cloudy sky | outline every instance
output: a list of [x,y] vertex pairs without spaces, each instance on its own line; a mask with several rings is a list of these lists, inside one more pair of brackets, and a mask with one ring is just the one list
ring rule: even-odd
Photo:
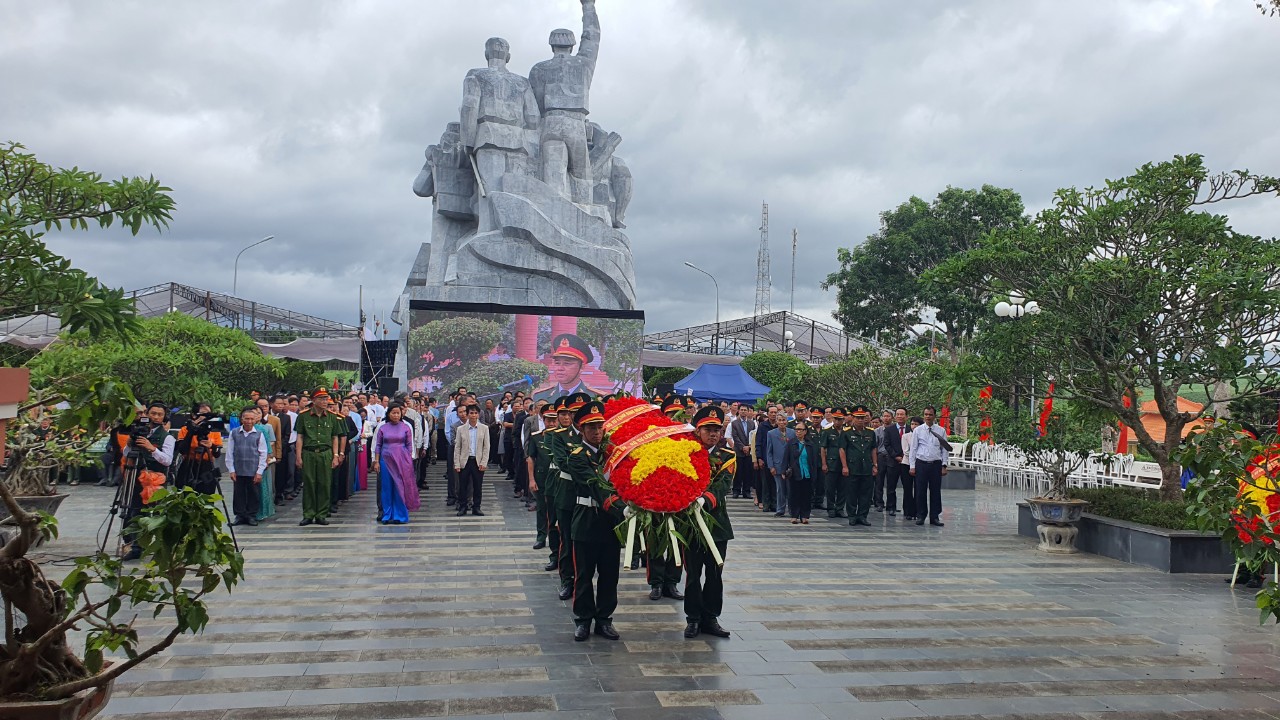
[[[914,195],[930,198],[948,185],[972,187],[987,183],[1018,189],[1032,210],[1047,205],[1056,187],[1090,185],[1175,154],[1202,152],[1212,167],[1280,174],[1280,18],[1261,17],[1250,0],[1015,0],[890,2],[859,0],[598,0],[604,39],[592,93],[592,118],[625,138],[620,150],[635,176],[635,196],[627,218],[649,330],[665,330],[714,319],[714,296],[682,262],[688,260],[717,274],[725,319],[753,310],[760,202],[770,203],[775,310],[789,305],[790,229],[799,229],[795,311],[828,320],[835,300],[818,285],[834,267],[835,248],[859,243],[878,226],[878,214]],[[361,283],[367,310],[389,311],[421,242],[428,240],[430,204],[409,190],[425,149],[457,115],[464,72],[484,64],[483,43],[493,34],[509,39],[517,73],[548,56],[547,31],[562,26],[581,31],[578,0],[399,0],[259,2],[8,0],[0,11],[0,139],[18,140],[51,164],[95,169],[110,177],[152,174],[174,189],[178,212],[164,234],[84,233],[55,237],[51,244],[110,285],[130,289],[172,280],[230,292],[234,253],[268,233],[276,236],[240,261],[240,296],[352,323]],[[1236,228],[1270,236],[1280,230],[1280,201],[1246,203],[1230,210]]]

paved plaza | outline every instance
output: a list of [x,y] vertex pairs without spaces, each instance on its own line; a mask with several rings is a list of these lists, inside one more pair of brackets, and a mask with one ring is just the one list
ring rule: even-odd
[[[649,602],[643,572],[623,572],[616,623],[623,640],[574,642],[568,604],[557,600],[555,574],[541,571],[547,554],[531,550],[533,519],[504,482],[489,484],[484,517],[454,517],[437,478],[411,526],[378,526],[373,492],[359,493],[327,527],[297,527],[298,503],[259,527],[243,529],[247,579],[234,593],[211,596],[211,622],[203,637],[182,637],[168,652],[123,677],[105,714],[116,720],[261,720],[269,718],[407,718],[444,716],[609,719],[985,717],[1051,719],[1280,718],[1280,635],[1274,627],[1259,628],[1251,590],[1229,591],[1218,576],[1172,576],[1093,556],[1050,557],[1016,534],[1015,496],[993,488],[947,492],[946,528],[920,527],[873,512],[875,527],[854,529],[819,512],[807,528],[757,512],[748,501],[735,501],[723,624],[734,637],[682,639],[683,616],[678,602]],[[80,487],[63,508],[64,537],[44,550],[56,558],[89,548],[110,496],[106,489]],[[143,633],[159,632],[159,624],[139,619]]]

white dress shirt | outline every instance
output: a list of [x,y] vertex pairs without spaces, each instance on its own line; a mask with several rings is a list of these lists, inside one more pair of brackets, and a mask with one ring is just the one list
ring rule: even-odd
[[945,466],[948,459],[948,453],[942,446],[941,442],[945,437],[937,425],[922,424],[916,427],[911,434],[911,444],[910,467],[915,469],[917,461],[924,462],[941,461]]
[[[234,463],[234,450],[237,440],[244,441],[245,437],[255,431],[255,426],[243,426],[228,434],[224,450],[224,460],[229,473],[234,477],[236,475]],[[255,475],[262,475],[267,465],[268,453],[265,435],[259,431],[258,436],[258,464]]]

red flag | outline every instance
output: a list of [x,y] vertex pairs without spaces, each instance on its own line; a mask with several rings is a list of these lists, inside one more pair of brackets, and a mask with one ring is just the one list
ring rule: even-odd
[[339,383],[337,378],[335,377],[333,381],[332,387],[335,392],[339,390]]
[[991,435],[990,431],[992,425],[990,417],[987,411],[987,406],[993,395],[993,389],[990,384],[981,390],[979,394],[979,408],[982,415],[979,427],[980,431],[979,437],[982,442],[991,442]]
[[[1119,437],[1117,443],[1117,454],[1128,454],[1129,436],[1129,427],[1122,422],[1119,422]],[[1122,398],[1123,407],[1127,408],[1132,407],[1132,401],[1129,395],[1125,394]]]
[[1043,404],[1043,408],[1039,418],[1039,431],[1041,436],[1044,436],[1048,419],[1052,413],[1053,401],[1054,383],[1050,382],[1047,395]]

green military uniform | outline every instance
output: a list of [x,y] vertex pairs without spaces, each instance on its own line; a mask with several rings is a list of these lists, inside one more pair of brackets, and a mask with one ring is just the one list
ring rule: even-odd
[[345,422],[328,412],[317,415],[312,409],[300,414],[295,426],[302,449],[301,471],[303,491],[303,522],[309,522],[327,518],[330,512],[333,451],[334,438],[345,436],[347,429]]
[[[849,468],[850,489],[847,510],[851,525],[871,525],[866,519],[871,508],[875,465],[876,441],[875,432],[869,428],[861,429],[851,428],[845,431],[846,460]],[[869,414],[864,406],[857,406],[853,412]]]
[[[548,485],[551,457],[547,449],[547,435],[555,429],[549,424],[544,429],[531,434],[526,449],[527,457],[533,460],[533,475],[539,488],[534,492],[538,518],[537,523],[538,542],[547,542],[549,550],[548,570],[557,569],[561,540],[559,530],[554,518],[554,508]],[[554,422],[554,414],[544,415],[548,422]]]
[[[718,566],[709,550],[692,541],[687,548],[684,610],[689,626],[685,631],[685,637],[694,637],[702,630],[724,637],[729,635],[718,625],[718,617],[722,611],[724,601],[722,567]],[[714,447],[708,450],[711,477],[708,489],[704,494],[705,506],[715,525],[710,529],[713,541],[722,559],[727,558],[727,543],[734,537],[725,501],[732,488],[733,479],[736,472],[736,453],[723,447]],[[692,423],[696,427],[717,423],[723,428],[724,414],[719,407],[712,406],[701,409],[694,417]]]
[[845,510],[848,499],[848,490],[849,478],[844,473],[844,464],[841,451],[846,448],[846,437],[844,428],[837,429],[833,426],[819,431],[817,444],[822,454],[823,464],[825,468],[825,495],[828,517],[847,517]]
[[[617,587],[619,578],[621,545],[614,528],[623,520],[622,505],[602,479],[606,456],[603,448],[591,447],[579,436],[568,445],[562,466],[566,475],[564,488],[574,499],[570,531],[572,540],[575,583],[572,606],[576,627],[574,640],[585,640],[589,625],[595,621],[596,633],[612,640],[619,639],[612,627],[612,615],[617,605]],[[586,404],[575,413],[575,422],[581,427],[591,423],[604,423],[604,403],[594,401]]]

